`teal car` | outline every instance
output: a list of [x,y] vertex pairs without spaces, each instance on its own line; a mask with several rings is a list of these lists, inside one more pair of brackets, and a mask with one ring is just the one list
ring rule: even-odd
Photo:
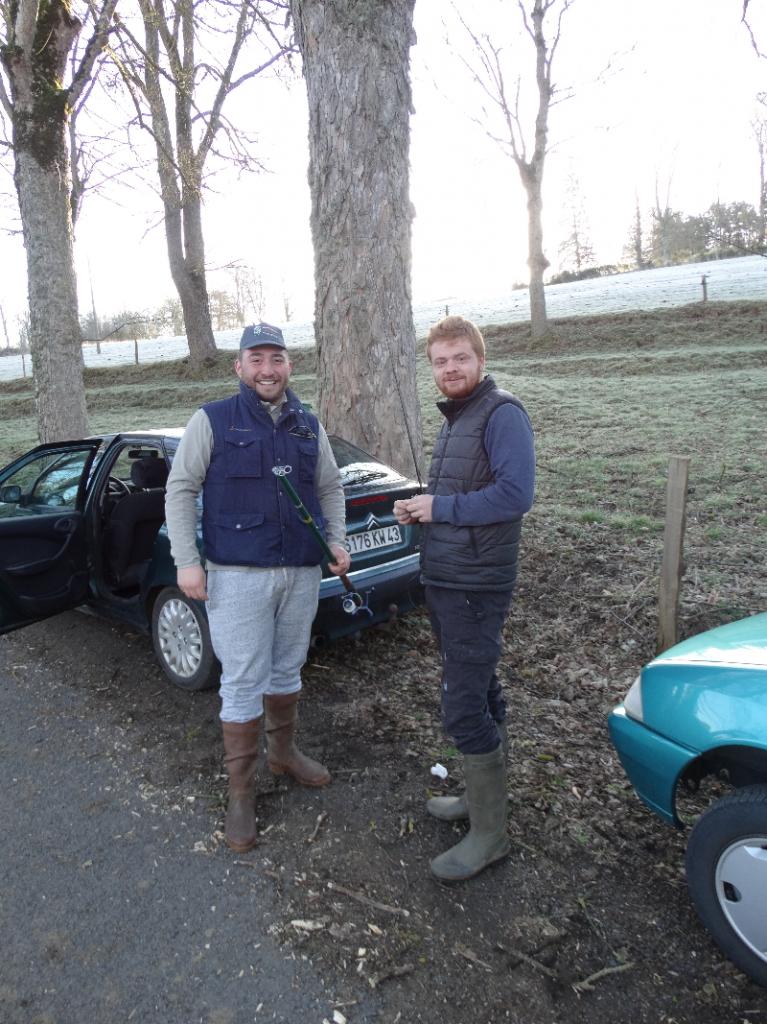
[[[186,598],[178,589],[165,522],[165,482],[183,431],[174,429],[115,434],[41,445],[0,470],[0,635],[69,609],[81,607],[150,634],[160,666],[173,684],[190,691],[217,685],[220,671],[211,643],[204,604]],[[421,486],[339,436],[329,437],[343,483],[346,507],[347,545],[352,561],[346,584],[325,568],[311,637],[316,645],[390,620],[422,602],[417,528],[398,525],[393,514],[393,501],[419,493]],[[198,520],[198,545],[203,546]]]
[[767,614],[760,614],[701,633],[670,648],[646,665],[621,704],[609,715],[610,736],[633,788],[650,809],[670,823],[681,826],[676,799],[681,784],[694,790],[710,774],[730,783],[732,791],[712,804],[696,821],[687,844],[686,871],[692,900],[702,921],[725,954],[759,984],[767,986]]

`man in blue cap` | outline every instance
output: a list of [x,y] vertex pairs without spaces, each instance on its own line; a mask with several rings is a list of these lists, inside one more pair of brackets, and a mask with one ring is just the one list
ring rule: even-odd
[[[226,844],[241,853],[256,843],[254,784],[262,721],[266,727],[268,765],[275,774],[287,774],[306,786],[323,786],[331,780],[326,768],[300,751],[294,742],[301,677],[317,606],[323,554],[315,538],[284,499],[272,466],[293,466],[291,481],[336,556],[329,569],[339,575],[348,571],[351,559],[345,548],[345,502],[341,480],[325,430],[288,386],[292,367],[281,329],[264,322],[245,327],[234,367],[240,382],[238,394],[204,405],[192,415],[179,446],[167,484],[166,509],[168,531],[180,590],[189,598],[206,602],[213,647],[221,665],[221,716],[229,789],[225,829]],[[196,544],[197,498],[203,493],[204,568]]]

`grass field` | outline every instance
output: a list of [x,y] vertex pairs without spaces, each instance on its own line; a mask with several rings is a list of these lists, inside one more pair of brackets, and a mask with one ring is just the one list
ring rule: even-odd
[[[526,323],[489,327],[485,332],[490,373],[524,400],[536,428],[539,469],[537,505],[528,520],[528,532],[545,543],[634,549],[643,552],[656,569],[665,512],[665,478],[669,455],[691,457],[687,537],[688,593],[732,615],[767,607],[767,584],[762,573],[767,522],[767,302],[700,303],[666,310],[554,320],[555,342],[543,352],[529,348]],[[85,371],[91,431],[183,425],[200,403],[232,392],[232,352],[222,352],[215,367],[199,376],[183,361]],[[4,462],[36,443],[32,382],[20,380],[0,385],[0,461]],[[429,367],[421,353],[418,372],[426,449],[430,447],[439,419]],[[296,354],[293,385],[307,401],[317,401],[313,350]]]

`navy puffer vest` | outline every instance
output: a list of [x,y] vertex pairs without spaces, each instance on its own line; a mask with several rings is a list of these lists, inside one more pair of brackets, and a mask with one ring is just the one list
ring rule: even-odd
[[310,529],[303,523],[272,471],[274,465],[291,465],[290,481],[324,535],[324,523],[314,485],[318,454],[318,419],[304,408],[290,388],[276,424],[255,392],[241,383],[239,393],[229,398],[206,404],[203,408],[210,421],[214,440],[210,463],[203,487],[203,539],[206,558],[215,564],[265,567],[318,565],[324,555]]
[[[447,523],[431,523],[423,527],[421,555],[422,579],[425,584],[456,589],[505,591],[513,589],[516,578],[521,523],[520,519],[479,526],[457,526]],[[436,441],[429,471],[428,493],[436,495],[464,494],[481,489],[494,481],[483,439],[489,418],[501,404],[512,403],[524,411],[522,403],[510,393],[499,389],[488,375],[467,399],[441,401],[437,405],[446,417]]]

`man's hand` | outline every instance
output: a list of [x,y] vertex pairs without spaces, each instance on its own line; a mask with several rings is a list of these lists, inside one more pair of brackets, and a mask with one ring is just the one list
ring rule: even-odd
[[415,522],[426,523],[432,522],[432,513],[433,495],[421,494],[405,500],[397,500],[394,505],[394,512],[397,519],[401,524],[408,525]]
[[351,565],[351,558],[349,554],[343,546],[338,544],[334,544],[329,546],[335,557],[334,561],[328,563],[328,567],[332,573],[339,576],[347,573]]
[[400,499],[395,501],[393,507],[393,512],[397,521],[401,525],[413,525],[416,521],[407,508],[408,502]]
[[177,569],[177,581],[179,589],[189,598],[204,601],[208,599],[206,587],[206,574],[201,565]]

